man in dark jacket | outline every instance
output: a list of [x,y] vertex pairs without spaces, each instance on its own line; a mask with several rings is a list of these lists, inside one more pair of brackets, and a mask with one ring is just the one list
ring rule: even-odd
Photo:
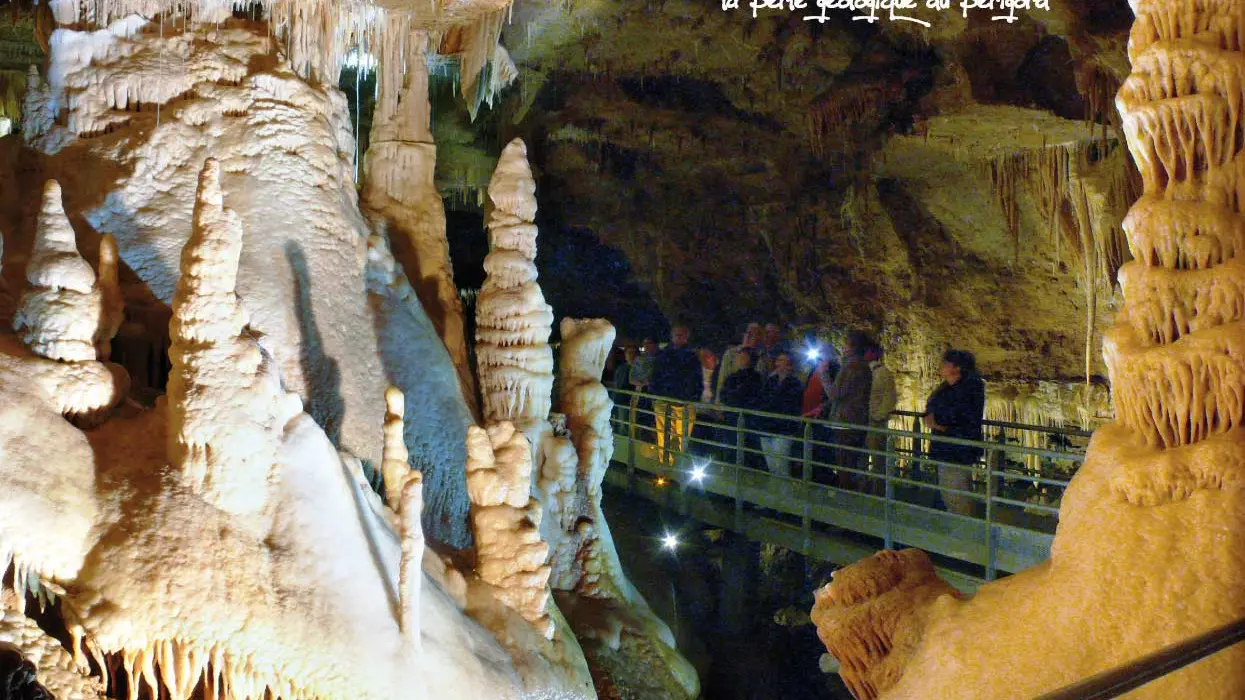
[[[872,372],[864,352],[873,345],[871,338],[860,330],[848,333],[841,370],[826,393],[830,409],[828,415],[829,420],[866,426],[869,421],[869,401],[872,382]],[[837,445],[835,462],[837,466],[846,469],[858,469],[864,462],[862,453],[848,448],[864,446],[865,430],[835,430],[834,441]],[[854,474],[841,470],[836,481],[839,488],[854,489],[857,481]]]
[[659,455],[663,464],[674,465],[678,453],[684,452],[684,437],[690,435],[695,421],[695,408],[692,404],[700,397],[702,390],[702,372],[701,363],[695,352],[689,346],[690,331],[685,325],[678,325],[673,328],[670,344],[658,353],[655,360],[651,385],[653,394],[671,399],[673,401],[654,401],[655,422]]

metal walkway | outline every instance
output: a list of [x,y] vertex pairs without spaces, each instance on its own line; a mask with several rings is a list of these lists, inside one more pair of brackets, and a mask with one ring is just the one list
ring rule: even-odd
[[[812,420],[698,404],[673,404],[655,396],[615,390],[615,451],[605,483],[657,502],[687,518],[737,532],[752,540],[780,545],[813,558],[845,565],[885,548],[915,547],[929,552],[944,579],[968,593],[983,581],[1032,566],[1048,558],[1063,490],[1082,460],[1088,432],[987,421],[984,443],[938,437],[922,431],[919,414],[896,412],[886,429]],[[974,465],[964,465],[928,459],[930,440],[979,447],[985,456]],[[853,460],[860,462],[853,469],[841,466]],[[871,433],[873,450],[863,441]]]

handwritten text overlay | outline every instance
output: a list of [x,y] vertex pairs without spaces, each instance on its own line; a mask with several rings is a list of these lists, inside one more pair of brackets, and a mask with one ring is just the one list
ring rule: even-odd
[[[937,11],[951,11],[953,3],[966,18],[970,11],[979,10],[1003,13],[992,15],[991,19],[997,21],[1015,22],[1018,18],[1016,12],[1031,9],[1050,11],[1050,0],[747,0],[753,18],[757,18],[759,10],[775,10],[793,12],[800,10],[812,10],[817,14],[806,14],[802,19],[823,23],[830,20],[830,11],[850,11],[856,13],[851,19],[857,21],[877,22],[884,18],[893,21],[909,21],[929,28],[930,22],[903,14],[923,7]],[[722,0],[722,10],[739,9],[741,0]]]

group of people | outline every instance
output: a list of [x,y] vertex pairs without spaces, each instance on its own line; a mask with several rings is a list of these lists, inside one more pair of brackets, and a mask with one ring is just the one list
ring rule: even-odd
[[[638,348],[628,347],[612,360],[612,387],[661,397],[641,404],[643,415],[649,415],[660,459],[671,466],[691,435],[711,443],[734,444],[738,436],[732,429],[697,425],[697,407],[710,413],[708,424],[745,427],[744,439],[751,464],[782,476],[791,476],[791,454],[798,438],[808,436],[815,462],[838,466],[833,477],[827,472],[815,472],[812,478],[844,488],[881,494],[882,481],[853,473],[884,469],[885,429],[898,402],[894,376],[883,360],[883,346],[862,330],[849,333],[841,353],[829,346],[796,355],[777,324],[750,323],[739,342],[718,355],[711,350],[690,346],[690,329],[681,323],[673,327],[669,344],[661,348],[649,337]],[[940,370],[943,382],[928,399],[924,420],[931,433],[948,437],[980,441],[985,399],[984,385],[970,352],[952,349],[945,354]],[[970,489],[971,472],[947,466],[938,470],[944,502],[952,512],[972,513],[972,499],[954,492]],[[942,463],[973,464],[982,456],[979,448],[933,441],[927,456]],[[854,427],[834,427],[821,423],[806,424],[801,418],[817,418]],[[815,360],[812,370],[799,371],[799,363]]]

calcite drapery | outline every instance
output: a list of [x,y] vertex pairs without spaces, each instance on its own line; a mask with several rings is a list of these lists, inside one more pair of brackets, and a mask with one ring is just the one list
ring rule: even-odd
[[432,137],[427,60],[427,35],[421,31],[412,32],[407,18],[399,14],[386,19],[383,64],[402,68],[378,74],[378,96],[368,150],[364,163],[363,201],[375,218],[385,223],[397,258],[401,261],[422,305],[435,326],[456,366],[464,398],[477,414],[475,381],[469,364],[463,310],[452,276],[443,202],[435,185],[436,147]]
[[[1135,259],[1121,271],[1126,302],[1103,346],[1112,382],[1117,422],[1095,432],[1086,461],[1064,495],[1059,526],[1048,563],[982,587],[971,600],[924,596],[910,605],[904,633],[911,642],[842,669],[849,685],[886,698],[1031,698],[1245,616],[1245,435],[1240,428],[1245,412],[1245,325],[1240,266],[1245,149],[1239,124],[1245,89],[1240,27],[1245,26],[1245,5],[1231,0],[1137,0],[1129,50],[1134,70],[1116,97],[1130,148],[1144,179],[1144,193],[1123,224]],[[1129,696],[1141,698],[1237,698],[1245,695],[1245,649],[1238,645],[1146,685]],[[911,567],[897,580],[884,580],[848,605],[834,605],[846,584],[837,579],[820,596],[812,614],[829,649],[840,648],[846,622],[878,630],[890,624],[871,608],[899,586]],[[849,567],[842,578],[852,579],[862,563]]]
[[535,184],[526,155],[526,147],[522,140],[514,139],[503,151],[487,191],[491,207],[487,222],[490,250],[484,262],[487,277],[477,301],[476,354],[486,421],[511,421],[536,445],[543,424],[549,413],[553,380],[553,357],[548,342],[554,316],[537,283],[537,270],[535,265],[537,226],[533,223],[536,211]]

